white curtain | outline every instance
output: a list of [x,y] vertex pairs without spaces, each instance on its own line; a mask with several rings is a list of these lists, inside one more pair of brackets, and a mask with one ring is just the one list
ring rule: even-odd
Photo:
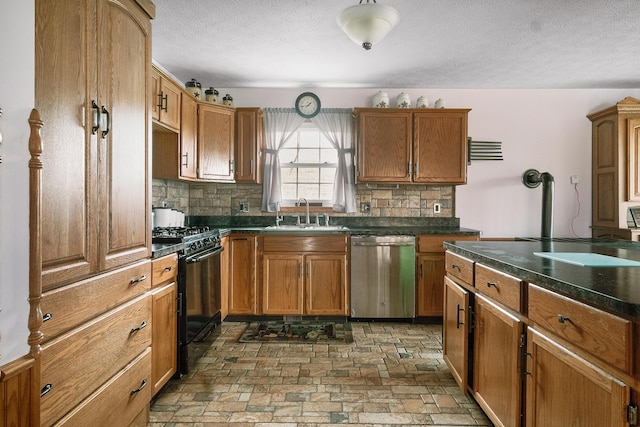
[[353,151],[352,140],[352,130],[353,126],[352,113],[352,109],[321,109],[320,113],[312,119],[314,123],[322,133],[331,143],[336,149],[338,153],[338,162],[334,184],[333,201],[333,210],[339,212],[356,212]]
[[264,108],[264,116],[265,148],[264,152],[265,156],[264,165],[262,207],[263,211],[276,212],[276,205],[282,201],[281,182],[280,163],[278,154],[280,150],[291,136],[297,131],[304,122],[305,119],[296,113],[294,108]]

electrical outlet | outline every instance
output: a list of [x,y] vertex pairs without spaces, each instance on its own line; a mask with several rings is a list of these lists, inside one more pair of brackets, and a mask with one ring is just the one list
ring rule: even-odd
[[434,203],[433,206],[433,212],[434,214],[438,214],[441,213],[441,207],[440,203]]
[[247,202],[243,202],[245,203],[240,203],[240,212],[244,212],[245,213],[249,211],[249,203]]
[[573,184],[578,184],[579,182],[579,175],[572,175],[570,178],[570,183]]
[[361,202],[360,207],[361,212],[365,214],[370,214],[371,210],[371,206],[370,202]]

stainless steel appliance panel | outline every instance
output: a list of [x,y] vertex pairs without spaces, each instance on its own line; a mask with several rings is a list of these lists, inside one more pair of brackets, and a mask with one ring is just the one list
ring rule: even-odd
[[351,241],[351,318],[415,318],[415,238],[411,236],[352,236]]

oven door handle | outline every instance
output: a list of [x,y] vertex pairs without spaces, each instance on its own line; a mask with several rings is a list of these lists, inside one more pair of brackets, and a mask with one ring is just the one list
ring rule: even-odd
[[220,253],[224,250],[224,247],[218,247],[216,248],[208,251],[201,254],[194,255],[186,258],[185,261],[188,264],[196,263],[208,258],[216,255]]

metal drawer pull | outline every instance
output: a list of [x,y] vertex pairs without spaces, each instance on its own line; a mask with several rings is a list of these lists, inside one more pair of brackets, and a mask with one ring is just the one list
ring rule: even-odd
[[158,102],[157,107],[161,110],[163,110],[163,93],[162,91],[158,93],[158,98],[159,104]]
[[43,323],[49,320],[53,317],[52,313],[48,312],[43,315],[43,320],[42,318]]
[[569,322],[572,320],[568,317],[566,317],[561,314],[560,313],[557,317],[559,323],[563,323],[564,324],[565,322]]
[[172,266],[168,266],[164,268],[164,271],[170,271],[172,270]]
[[457,313],[456,328],[459,329],[461,325],[464,325],[464,323],[460,321],[460,312],[465,310],[465,309],[458,304],[457,305]]
[[146,387],[147,383],[147,379],[143,379],[140,385],[137,389],[133,390],[130,392],[130,396],[132,396],[139,392]]
[[106,123],[106,129],[101,132],[102,139],[105,139],[107,134],[110,132],[111,124],[111,113],[107,110],[105,106],[103,104],[102,109],[102,113],[106,115],[107,116]]
[[41,390],[40,396],[42,397],[49,393],[50,392],[52,388],[52,384],[50,383],[49,383],[45,385]]
[[459,267],[457,264],[452,264],[451,267],[453,269],[458,269],[456,270],[461,271],[460,265]]
[[487,287],[496,287],[497,289],[497,283],[493,282],[487,282]]
[[189,154],[187,151],[186,153],[182,155],[185,159],[185,161],[182,166],[186,168],[188,168],[188,154]]
[[130,280],[130,285],[133,285],[141,282],[145,280],[146,280],[147,276],[145,275],[143,275],[138,278]]
[[91,133],[94,135],[96,134],[100,126],[101,122],[101,116],[100,109],[95,100],[92,100],[92,104],[91,108],[96,110],[96,112],[94,116],[94,124],[91,129],[92,129]]
[[141,330],[142,329],[147,326],[147,322],[145,321],[143,321],[139,326],[130,330],[130,334],[132,334]]

